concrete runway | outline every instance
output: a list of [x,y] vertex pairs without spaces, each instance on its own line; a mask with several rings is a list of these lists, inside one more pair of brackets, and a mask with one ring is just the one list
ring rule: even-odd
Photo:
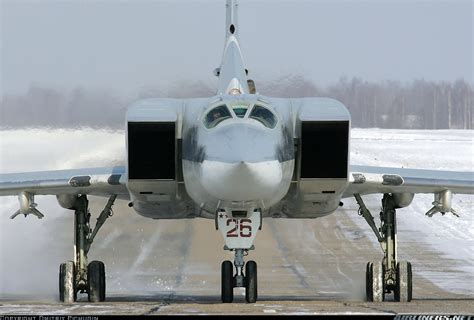
[[[223,260],[232,259],[233,255],[222,250],[224,243],[219,232],[215,230],[213,221],[200,219],[175,221],[152,220],[138,216],[126,206],[126,202],[120,201],[115,207],[115,213],[98,235],[90,253],[90,261],[101,258],[106,264],[108,302],[98,304],[88,304],[86,295],[80,295],[79,302],[72,305],[61,305],[56,294],[58,264],[72,258],[72,215],[66,212],[54,220],[50,230],[71,230],[71,233],[61,232],[61,242],[55,242],[51,249],[57,252],[52,256],[38,257],[38,265],[24,265],[24,277],[13,279],[20,287],[35,277],[37,267],[44,267],[42,282],[47,295],[37,288],[34,295],[22,293],[3,295],[0,299],[0,314],[239,314],[243,313],[262,314],[323,314],[368,313],[372,314],[397,313],[449,313],[474,314],[474,294],[440,288],[436,282],[472,281],[472,274],[464,274],[450,267],[456,262],[425,246],[404,239],[403,230],[399,230],[399,256],[414,263],[414,301],[410,303],[387,302],[383,303],[365,303],[365,265],[367,261],[382,259],[382,254],[368,226],[361,228],[353,219],[364,219],[356,215],[354,202],[348,201],[344,209],[326,217],[314,220],[287,220],[265,219],[263,228],[256,237],[256,251],[251,251],[246,261],[253,259],[258,263],[259,299],[256,304],[245,304],[244,289],[234,289],[234,304],[220,304],[220,265]],[[94,221],[105,200],[96,198],[90,203]],[[43,240],[39,240],[38,247],[44,246]]]

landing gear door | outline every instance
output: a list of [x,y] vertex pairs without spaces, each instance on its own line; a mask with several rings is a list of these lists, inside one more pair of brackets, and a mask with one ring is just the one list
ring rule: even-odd
[[224,238],[227,248],[225,249],[251,249],[257,233],[261,225],[261,213],[258,211],[254,211],[249,217],[243,218],[235,218],[229,213],[225,211],[221,211],[217,213],[217,219],[218,227]]

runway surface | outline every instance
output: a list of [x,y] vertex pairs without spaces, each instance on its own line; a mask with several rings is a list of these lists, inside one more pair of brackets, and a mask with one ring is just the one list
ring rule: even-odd
[[[14,210],[17,200],[9,198],[1,201],[0,238],[0,314],[243,314],[280,314],[413,313],[474,314],[474,254],[472,196],[456,196],[455,205],[463,215],[458,219],[452,216],[426,218],[423,213],[431,207],[432,196],[416,196],[414,206],[398,211],[399,259],[411,261],[413,265],[414,301],[407,304],[395,303],[390,295],[384,303],[365,303],[365,265],[369,261],[382,259],[382,252],[368,225],[357,214],[355,201],[348,199],[344,201],[344,207],[332,215],[314,220],[265,219],[262,231],[258,233],[254,250],[245,259],[257,261],[258,268],[259,299],[256,304],[246,304],[243,289],[234,289],[235,304],[220,304],[220,265],[223,260],[232,260],[232,254],[222,250],[224,243],[219,232],[215,230],[213,221],[203,219],[171,221],[146,219],[136,214],[122,201],[118,201],[114,209],[114,214],[99,233],[89,255],[89,260],[102,260],[106,264],[108,302],[98,304],[88,304],[86,295],[80,295],[79,303],[64,306],[57,301],[58,264],[72,258],[73,228],[72,212],[59,208],[52,197],[38,197],[39,208],[49,213],[43,220],[19,217],[12,221],[7,218]],[[376,142],[363,143],[372,136],[378,136],[385,144],[392,139],[403,145],[414,144],[413,148],[424,146],[437,135],[422,133],[421,143],[403,140],[404,132],[388,131],[371,135],[369,129],[353,137],[353,151],[369,157],[368,153],[382,146]],[[472,156],[472,136],[455,131],[450,137],[456,142],[450,144],[458,154],[459,170],[469,170],[469,151]],[[371,155],[379,160],[370,162],[368,158],[357,163],[387,165],[391,161],[397,161],[396,157],[380,152]],[[91,198],[92,223],[107,199]],[[379,197],[370,196],[366,202],[378,222]],[[434,159],[430,164],[442,168],[443,159]],[[402,158],[406,165],[415,162],[407,157]],[[422,156],[415,159],[418,163],[425,161]]]

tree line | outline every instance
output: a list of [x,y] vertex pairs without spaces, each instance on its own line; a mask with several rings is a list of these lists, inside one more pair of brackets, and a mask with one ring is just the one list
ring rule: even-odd
[[[343,77],[333,84],[323,87],[300,75],[287,75],[271,80],[255,79],[257,91],[265,95],[281,97],[329,97],[337,99],[347,106],[351,114],[353,127],[368,128],[372,127],[410,129],[473,129],[474,122],[473,113],[473,100],[474,86],[461,78],[453,82],[441,81],[429,81],[421,79],[403,83],[399,81],[387,81],[371,82],[355,77],[351,79]],[[0,104],[0,128],[49,127],[59,128],[84,127],[123,129],[125,113],[128,105],[141,98],[160,97],[170,97],[183,98],[211,96],[215,93],[214,84],[201,81],[181,81],[173,86],[166,88],[153,87],[142,90],[129,99],[110,91],[79,88],[66,92],[39,86],[32,86],[23,94],[6,94],[2,96]]]

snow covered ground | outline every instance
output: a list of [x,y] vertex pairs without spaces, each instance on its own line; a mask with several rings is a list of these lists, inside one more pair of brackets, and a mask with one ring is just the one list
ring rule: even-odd
[[[32,129],[22,130],[0,131],[0,173],[34,171],[85,167],[119,165],[124,164],[125,142],[123,132],[99,131],[91,129],[75,130],[56,130]],[[474,171],[474,132],[459,130],[440,130],[436,131],[420,130],[353,129],[351,135],[351,164],[464,171]],[[473,196],[455,195],[454,206],[461,215],[460,219],[450,215],[428,218],[424,214],[431,206],[433,195],[416,195],[413,203],[410,207],[399,210],[399,224],[400,244],[417,242],[452,260],[452,267],[460,273],[458,278],[446,277],[446,281],[438,284],[446,290],[474,296],[474,217]],[[22,272],[31,272],[32,255],[52,255],[59,245],[54,244],[58,241],[69,241],[70,236],[50,228],[55,219],[61,219],[67,211],[58,206],[54,197],[36,197],[40,210],[48,213],[48,219],[38,220],[33,217],[24,218],[20,216],[13,223],[8,217],[16,211],[18,205],[15,197],[2,197],[0,201],[0,295],[13,287],[9,278],[20,277]],[[46,281],[57,283],[57,274],[46,275],[40,270],[34,270],[37,274],[37,282],[29,284],[30,289],[21,289],[41,292]],[[352,213],[351,218],[373,241],[373,246],[379,246],[363,219]],[[377,217],[381,199],[377,196],[367,196],[366,203]],[[34,251],[32,244],[40,238],[45,247],[41,252]],[[356,209],[356,203],[346,199],[344,208]],[[429,272],[438,272],[427,268],[425,275],[429,276]],[[10,274],[13,266],[18,273]],[[10,241],[21,238],[21,243]],[[402,259],[404,252],[399,252]]]

